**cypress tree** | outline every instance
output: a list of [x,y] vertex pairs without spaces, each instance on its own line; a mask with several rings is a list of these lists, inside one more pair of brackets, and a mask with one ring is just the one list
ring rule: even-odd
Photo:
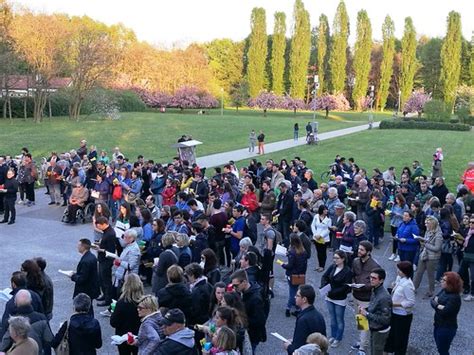
[[461,70],[461,48],[462,44],[461,23],[461,18],[459,13],[452,11],[448,14],[447,25],[447,32],[441,48],[441,68],[440,81],[442,89],[444,101],[449,108],[454,109],[454,103]]
[[371,66],[370,57],[371,57],[372,41],[372,33],[371,24],[366,11],[362,10],[358,12],[357,19],[357,37],[355,45],[355,51],[354,55],[353,68],[355,75],[355,84],[352,93],[352,97],[357,109],[360,109],[360,99],[366,97],[368,85],[368,78]]
[[296,0],[295,2],[293,15],[294,19],[294,25],[290,53],[290,69],[289,73],[290,87],[290,95],[294,98],[304,99],[307,80],[307,70],[310,56],[311,40],[311,32],[309,14],[305,9],[302,0]]
[[319,20],[319,25],[317,31],[317,64],[320,86],[318,93],[317,91],[319,97],[328,89],[329,84],[325,81],[329,79],[326,75],[328,64],[328,53],[330,36],[328,19],[326,15],[321,14]]
[[247,56],[248,60],[247,71],[247,77],[249,88],[249,93],[251,97],[255,97],[264,89],[265,81],[265,67],[267,55],[266,17],[265,10],[257,7],[252,10],[251,19],[251,31],[249,43],[249,47]]
[[470,65],[470,69],[471,85],[474,86],[474,31],[472,33],[471,44],[471,48]]
[[383,42],[382,59],[380,71],[380,85],[377,91],[377,107],[382,111],[384,110],[389,92],[390,84],[391,79],[393,71],[393,63],[395,51],[395,38],[394,33],[395,29],[393,20],[387,15],[382,26]]
[[338,5],[333,25],[333,44],[331,50],[330,60],[331,82],[333,93],[342,93],[344,89],[346,76],[347,52],[347,42],[349,34],[349,19],[344,1],[341,1]]
[[272,88],[273,92],[277,95],[282,95],[284,91],[284,83],[283,78],[285,67],[285,60],[286,38],[286,16],[284,12],[276,12],[274,16],[275,21],[274,22],[273,43],[272,48],[271,69],[272,81]]
[[402,40],[401,70],[400,77],[401,103],[401,110],[412,92],[415,74],[418,68],[418,62],[416,58],[416,49],[417,45],[416,36],[416,32],[411,17],[407,17],[405,20],[404,34]]

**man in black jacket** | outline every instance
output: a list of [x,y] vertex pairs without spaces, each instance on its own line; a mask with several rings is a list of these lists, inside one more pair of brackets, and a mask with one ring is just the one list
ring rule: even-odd
[[99,298],[98,301],[102,301],[102,303],[97,303],[97,306],[102,307],[107,307],[111,304],[113,295],[112,278],[112,269],[114,258],[106,257],[106,252],[115,253],[116,249],[116,235],[114,229],[109,224],[108,218],[102,216],[96,219],[96,227],[102,231],[102,237],[99,244],[98,250],[99,276],[99,283],[104,297]]
[[45,287],[43,293],[42,301],[44,309],[44,313],[47,317],[48,321],[52,319],[52,313],[54,301],[54,286],[52,280],[49,275],[46,274],[45,271],[47,264],[45,259],[41,257],[38,257],[34,259],[41,270],[41,274],[45,283]]
[[162,319],[163,330],[166,336],[166,337],[159,345],[156,352],[156,355],[196,355],[197,353],[195,346],[194,333],[195,332],[185,327],[186,320],[184,314],[181,310],[175,308],[169,310]]
[[320,333],[325,336],[326,332],[325,320],[321,313],[313,305],[315,298],[315,289],[310,285],[300,285],[296,294],[295,301],[296,299],[296,304],[301,310],[297,317],[293,338],[291,341],[283,345],[289,354],[293,354],[294,351],[305,344],[308,336],[309,335],[315,332]]
[[265,327],[266,319],[264,311],[264,304],[261,292],[261,287],[256,283],[250,283],[248,280],[248,276],[244,270],[236,270],[231,276],[231,282],[234,290],[242,294],[242,300],[245,306],[247,317],[248,315],[248,331],[253,352],[254,353],[257,346],[260,342],[266,342],[266,329]]
[[203,178],[202,173],[199,172],[194,174],[193,182],[192,182],[190,187],[194,192],[194,194],[197,200],[198,200],[205,205],[207,202],[209,192],[209,188],[207,182],[203,180]]
[[[0,333],[0,340],[8,329],[8,318],[12,315],[16,314],[17,311],[14,299],[16,294],[23,289],[27,289],[27,283],[26,274],[20,271],[17,271],[12,273],[11,280],[11,288],[12,288],[10,300],[6,303],[4,312],[2,317]],[[31,304],[35,312],[44,313],[41,298],[37,293],[31,290],[28,290],[31,295],[32,300]]]
[[15,223],[16,213],[15,205],[19,184],[15,177],[15,173],[13,169],[9,169],[6,175],[6,179],[2,187],[0,187],[0,199],[3,199],[4,203],[4,215],[3,219],[0,223],[7,223],[10,225]]
[[90,252],[91,244],[90,239],[81,239],[78,244],[78,251],[82,256],[77,266],[76,272],[72,274],[71,279],[75,284],[73,295],[75,298],[79,293],[83,293],[89,296],[91,300],[97,298],[100,294],[97,267],[97,258]]
[[292,222],[293,216],[293,212],[294,198],[293,193],[290,188],[287,184],[287,182],[283,181],[279,185],[281,192],[278,198],[276,208],[274,214],[278,216],[278,226],[280,231],[282,235],[284,245],[288,248],[289,242],[290,227]]

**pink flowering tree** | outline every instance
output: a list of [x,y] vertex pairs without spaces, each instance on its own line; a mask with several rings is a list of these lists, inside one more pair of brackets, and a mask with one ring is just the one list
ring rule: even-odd
[[249,100],[248,105],[249,107],[262,109],[265,117],[266,117],[267,110],[272,109],[279,107],[280,102],[280,98],[276,95],[274,93],[270,92],[262,91],[258,96],[254,98]]
[[418,90],[418,91],[413,92],[405,104],[404,109],[404,113],[409,113],[416,112],[418,113],[418,117],[422,117],[421,116],[423,112],[423,109],[426,103],[431,100],[431,95],[427,94],[422,90]]
[[168,94],[163,92],[150,92],[146,90],[138,88],[134,90],[139,96],[144,103],[149,107],[156,108],[165,108],[169,106],[171,98],[171,95]]
[[210,109],[218,106],[218,101],[211,95],[205,91],[191,86],[184,86],[177,90],[173,96],[171,97],[169,105],[172,107],[180,108],[181,110],[193,108],[206,108]]
[[293,110],[293,111],[296,116],[296,111],[299,109],[305,109],[306,107],[305,103],[302,99],[298,99],[290,97],[289,95],[286,95],[281,98],[279,107],[283,109],[289,110]]
[[362,97],[357,100],[357,104],[356,106],[363,111],[366,111],[370,109],[373,103],[373,99],[369,96],[365,96],[367,97]]
[[325,94],[325,95],[318,97],[314,100],[311,101],[309,105],[309,109],[314,110],[326,110],[326,118],[327,120],[330,111],[335,110],[342,111],[346,111],[350,109],[350,105],[345,96],[341,94],[335,95]]

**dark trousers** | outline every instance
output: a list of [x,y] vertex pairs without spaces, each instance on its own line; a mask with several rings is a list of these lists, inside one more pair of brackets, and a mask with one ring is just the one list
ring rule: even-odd
[[0,195],[0,213],[3,213],[4,211],[4,200],[3,196]]
[[327,251],[328,243],[325,243],[323,244],[315,242],[319,267],[324,268],[325,268],[325,266],[327,258]]
[[278,222],[278,226],[279,230],[282,235],[282,238],[284,246],[287,247],[289,246],[290,225],[290,221],[279,218]]
[[375,225],[368,223],[368,227],[369,233],[368,238],[371,243],[373,243],[374,246],[378,246],[379,242],[379,241],[383,236],[384,231],[383,230],[383,226]]
[[440,280],[442,275],[446,272],[452,270],[453,262],[453,258],[452,254],[448,253],[441,253],[441,257],[439,261],[436,277],[436,280]]
[[452,342],[456,334],[457,329],[455,328],[439,327],[435,326],[434,329],[434,337],[438,351],[440,355],[449,355],[449,349]]
[[396,355],[402,355],[406,354],[410,332],[411,322],[412,324],[413,314],[405,315],[405,316],[392,313],[391,320],[391,327],[389,335],[384,350],[386,352],[393,353]]
[[68,216],[69,222],[76,222],[76,218],[77,212],[81,207],[79,205],[69,204],[67,208],[68,208]]
[[14,222],[16,217],[16,213],[15,204],[16,198],[5,198],[3,199],[4,205],[4,215],[3,219],[4,221],[8,221],[9,219]]
[[31,182],[33,183],[25,183],[21,184],[24,185],[24,189],[26,196],[26,198],[28,201],[35,202],[35,198],[34,187],[35,182]]
[[104,303],[111,303],[112,297],[112,270],[113,260],[107,260],[99,262],[99,281],[102,292],[104,296]]
[[464,259],[463,259],[460,266],[459,270],[459,274],[463,280],[464,288],[468,293],[470,291],[470,295],[474,295],[474,262],[470,262]]
[[[392,254],[396,254],[397,253],[398,241],[396,239],[392,239]],[[393,226],[391,226],[391,233],[392,237],[395,237],[396,233],[398,229],[397,227]]]
[[416,254],[416,250],[412,251],[398,250],[399,255],[400,257],[400,261],[410,261],[413,265],[414,263],[415,256]]
[[118,345],[118,349],[119,355],[137,355],[138,353],[138,347],[129,345],[125,342],[125,343]]

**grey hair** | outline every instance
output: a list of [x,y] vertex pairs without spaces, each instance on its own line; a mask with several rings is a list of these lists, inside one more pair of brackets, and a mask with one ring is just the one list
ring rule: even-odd
[[138,234],[136,230],[134,229],[129,229],[124,232],[124,236],[129,236],[135,239],[137,239]]
[[79,293],[73,300],[73,305],[76,312],[81,313],[85,313],[89,312],[91,305],[91,300],[90,298],[87,294],[83,293]]
[[185,247],[189,246],[190,242],[190,239],[188,235],[183,233],[178,233],[176,237],[176,242],[180,244]]
[[22,289],[18,291],[15,296],[15,303],[18,307],[19,306],[31,305],[32,301],[32,297],[30,292],[29,291],[25,289]]
[[334,194],[337,195],[338,193],[337,188],[333,187],[331,187],[328,189],[328,193]]
[[350,211],[344,213],[344,217],[346,217],[350,222],[354,222],[356,219],[356,214]]
[[456,197],[454,193],[449,193],[446,195],[446,199],[449,198],[454,199],[452,200],[456,200]]
[[366,225],[365,221],[361,220],[358,220],[354,222],[354,228],[356,228],[356,227],[361,229],[363,233],[365,233],[367,229],[367,225]]
[[11,316],[8,320],[10,331],[10,333],[15,333],[16,336],[26,340],[29,331],[31,327],[28,317],[18,316]]
[[246,238],[241,239],[239,243],[240,248],[241,247],[245,247],[247,248],[251,246],[252,244],[253,246],[252,240],[248,237],[244,237]]

